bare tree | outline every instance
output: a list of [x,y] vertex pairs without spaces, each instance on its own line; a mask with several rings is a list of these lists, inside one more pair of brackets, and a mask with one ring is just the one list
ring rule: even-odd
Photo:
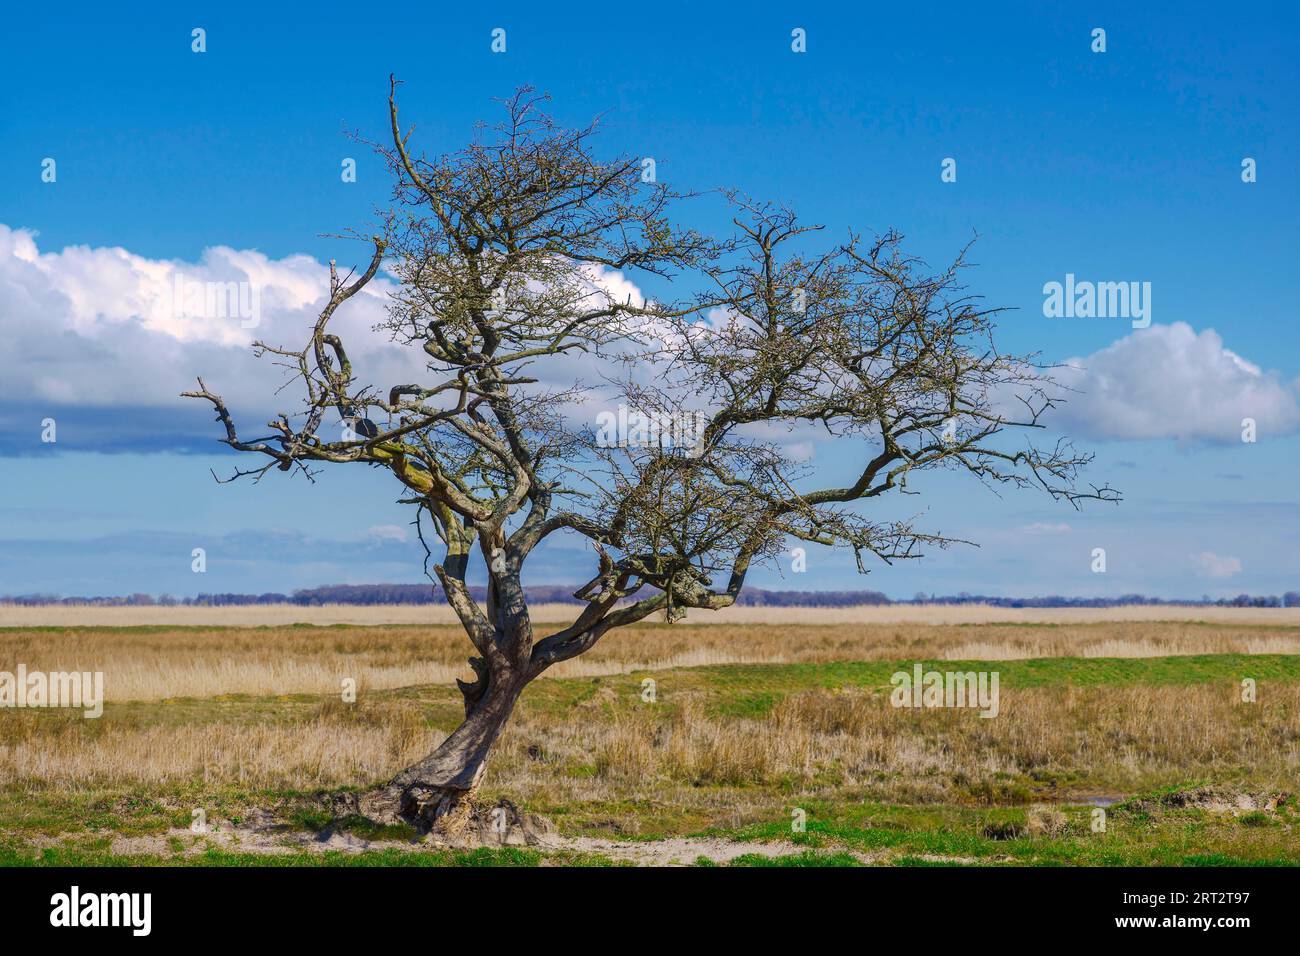
[[[594,127],[563,129],[544,112],[545,99],[524,88],[505,104],[507,116],[460,152],[432,159],[413,153],[398,121],[395,81],[389,94],[392,144],[378,147],[395,175],[394,202],[363,273],[341,279],[331,263],[329,298],[302,350],[255,343],[256,353],[277,355],[304,391],[304,409],[270,421],[271,438],[241,440],[225,400],[204,385],[186,395],[211,402],[231,448],[268,457],[267,464],[235,476],[310,470],[314,462],[362,463],[390,470],[438,543],[437,579],[475,649],[472,681],[460,681],[466,719],[439,747],[360,800],[367,814],[432,827],[476,790],[491,750],[525,687],[551,666],[584,653],[611,630],[662,612],[669,618],[734,604],[752,564],[777,556],[791,540],[852,548],[858,558],[912,559],[953,539],[864,513],[863,503],[891,491],[906,493],[912,473],[939,468],[960,469],[991,485],[1036,486],[1054,498],[1119,500],[1108,486],[1081,488],[1077,474],[1090,459],[1062,440],[1047,448],[1006,446],[1003,433],[1039,427],[1058,396],[1034,358],[1001,355],[991,341],[994,314],[957,285],[962,260],[935,276],[902,253],[897,234],[866,243],[855,237],[815,255],[804,251],[817,233],[786,210],[727,193],[737,233],[723,242],[709,239],[669,218],[683,197],[644,176],[638,157],[599,160],[590,150]],[[423,351],[429,380],[378,387],[363,382],[329,323],[337,310],[375,276],[382,265],[399,280],[384,329],[398,344]],[[594,548],[595,574],[574,595],[586,604],[570,625],[539,635],[531,620],[520,573],[534,548],[557,533],[581,536]],[[652,423],[689,421],[691,434],[656,427],[640,440],[610,440],[569,422],[593,393],[616,396]],[[855,479],[841,487],[818,486],[816,471],[788,452],[790,434],[816,429],[861,458]],[[692,290],[658,302],[617,294],[610,270],[657,275]],[[627,372],[585,389],[573,372],[576,356]],[[487,568],[486,606],[475,603],[465,578],[475,549]],[[330,442],[320,432],[334,414],[353,424],[353,434]]]

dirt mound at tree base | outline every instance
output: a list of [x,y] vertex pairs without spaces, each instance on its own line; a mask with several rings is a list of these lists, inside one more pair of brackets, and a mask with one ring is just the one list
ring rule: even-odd
[[503,799],[491,805],[462,803],[453,811],[439,821],[439,825],[424,836],[424,841],[439,846],[461,850],[485,847],[522,846],[541,848],[554,840],[555,827],[549,820],[538,815],[521,811],[510,801]]

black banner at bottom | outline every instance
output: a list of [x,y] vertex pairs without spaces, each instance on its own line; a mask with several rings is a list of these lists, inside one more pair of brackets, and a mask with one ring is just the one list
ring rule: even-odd
[[1276,933],[1296,924],[1296,869],[1027,869],[993,868],[775,869],[594,869],[270,868],[32,869],[0,871],[0,908],[8,940],[33,934],[132,944],[242,941],[337,944],[411,941],[446,945],[459,938],[476,942],[567,932],[563,924],[616,935],[670,932],[676,925],[733,942],[790,923],[792,928],[905,930],[998,933],[1044,930],[1067,939],[1132,936],[1186,941],[1195,936],[1221,943],[1261,930]]

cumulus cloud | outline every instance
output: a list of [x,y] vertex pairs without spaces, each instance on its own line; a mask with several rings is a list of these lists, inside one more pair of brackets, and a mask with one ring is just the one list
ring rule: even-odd
[[[20,428],[49,414],[60,422],[60,442],[65,436],[79,448],[143,447],[193,450],[187,435],[215,437],[208,408],[178,397],[200,376],[229,402],[243,428],[255,430],[274,413],[299,411],[297,392],[275,394],[285,377],[268,357],[257,361],[250,352],[253,341],[299,349],[328,295],[328,266],[304,254],[274,259],[254,250],[211,247],[196,262],[142,257],[122,248],[74,246],[58,251],[41,251],[36,232],[0,225],[0,331],[11,354],[21,357],[0,380],[0,420]],[[337,313],[330,328],[345,340],[359,380],[381,387],[427,379],[426,356],[420,350],[396,345],[374,327],[384,320],[394,282],[381,273]],[[547,364],[540,387],[564,388],[580,380],[601,381],[602,375],[582,353],[557,357]],[[586,281],[623,301],[645,302],[640,289],[621,272],[591,268]],[[28,453],[31,441],[15,441],[0,441],[0,453]],[[370,249],[358,247],[358,260],[368,259]],[[148,420],[144,435],[130,425]]]
[[1208,550],[1190,555],[1190,560],[1197,574],[1203,577],[1218,580],[1230,578],[1244,570],[1242,563],[1238,558],[1230,556],[1220,556]]
[[[278,345],[298,345],[327,296],[328,267],[303,254],[274,260],[257,251],[212,247],[196,263],[140,257],[120,248],[69,247],[59,252],[41,252],[33,232],[0,225],[0,332],[22,361],[11,366],[0,385],[0,401],[85,406],[142,407],[179,406],[178,394],[202,374],[232,400],[279,384],[269,362],[254,362],[248,349],[257,338]],[[370,285],[336,317],[339,333],[357,342],[357,357],[409,375],[407,358],[369,328],[382,319],[388,283],[381,279]]]
[[[0,420],[38,421],[47,413],[63,419],[78,416],[67,435],[79,434],[78,447],[170,447],[190,451],[186,436],[212,438],[208,410],[178,397],[200,374],[253,429],[274,412],[297,412],[295,394],[274,395],[283,375],[269,360],[254,361],[249,348],[255,340],[298,348],[327,297],[328,267],[307,254],[274,259],[256,251],[213,246],[197,262],[141,257],[121,248],[68,247],[60,251],[41,251],[35,232],[0,225],[0,333],[18,361],[0,378]],[[1074,392],[1050,422],[1069,434],[1095,438],[1239,441],[1242,418],[1254,418],[1261,436],[1300,431],[1298,389],[1226,348],[1219,334],[1177,323],[1138,330],[1090,356],[1070,359],[1053,374]],[[335,316],[333,327],[346,341],[360,380],[382,387],[426,377],[423,352],[395,345],[373,327],[384,320],[393,281],[381,274]],[[575,352],[533,367],[542,387],[565,388],[577,381],[600,387],[613,377],[590,356]],[[622,273],[602,269],[586,277],[593,287],[639,305],[646,300],[639,287]],[[567,413],[575,423],[587,422],[617,399],[613,393],[577,399]],[[797,458],[811,457],[813,434],[768,436],[792,446]],[[642,336],[668,338],[673,332],[642,321],[638,329]],[[729,317],[717,311],[703,328],[719,328]],[[24,453],[22,448],[0,440],[0,453]],[[654,380],[659,371],[638,371]]]
[[1254,418],[1260,435],[1293,433],[1300,428],[1300,393],[1295,386],[1226,348],[1220,335],[1212,329],[1197,332],[1184,322],[1138,330],[1087,357],[1068,359],[1052,376],[1075,391],[1050,422],[1069,434],[1102,439],[1170,439],[1240,442],[1243,418]]
[[[255,433],[275,414],[301,410],[297,388],[276,394],[286,375],[270,358],[254,359],[253,342],[300,349],[328,296],[328,266],[305,254],[273,259],[260,252],[219,246],[206,249],[197,262],[143,257],[122,248],[72,246],[59,251],[41,250],[36,232],[0,225],[0,334],[20,359],[0,381],[0,455],[30,455],[52,450],[39,442],[39,423],[49,416],[58,422],[60,448],[102,451],[211,451],[218,434],[206,405],[178,397],[200,377],[227,400],[244,435]],[[346,343],[358,381],[385,391],[394,384],[429,380],[423,351],[393,343],[374,327],[384,321],[395,280],[382,272],[335,315],[330,328]],[[663,386],[662,369],[625,364],[574,350],[530,366],[538,390],[565,391],[580,383],[594,391],[573,395],[564,412],[573,426],[593,425],[598,412],[618,405],[617,381],[626,376]],[[590,289],[593,308],[611,299],[643,307],[647,296],[624,272],[593,265],[581,268],[580,284]],[[646,349],[675,335],[671,326],[638,318],[631,324]],[[357,259],[368,259],[371,250],[358,246]]]

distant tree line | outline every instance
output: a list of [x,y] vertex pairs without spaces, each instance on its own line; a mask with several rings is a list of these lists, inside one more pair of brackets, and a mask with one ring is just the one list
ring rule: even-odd
[[1288,591],[1280,597],[1275,595],[1270,596],[1241,594],[1231,598],[1213,599],[1206,595],[1198,599],[1165,599],[1136,594],[1121,595],[1113,598],[1073,598],[1054,595],[1028,598],[1012,598],[970,594],[963,592],[955,596],[928,595],[918,592],[911,601],[889,602],[894,603],[937,604],[981,604],[1001,607],[1050,608],[1092,608],[1140,605],[1184,605],[1234,607],[1300,607],[1300,592]]
[[[1132,594],[1109,598],[1075,598],[1059,596],[1013,598],[963,593],[952,596],[918,593],[910,600],[892,600],[879,591],[781,591],[753,589],[742,592],[736,603],[740,606],[781,607],[837,607],[918,604],[980,604],[1012,608],[1094,608],[1135,605],[1191,605],[1245,607],[1300,607],[1300,592],[1290,590],[1280,597],[1242,594],[1232,598],[1164,599]],[[426,584],[375,584],[371,585],[334,585],[297,590],[290,594],[271,592],[260,594],[204,594],[182,598],[166,594],[156,596],[140,593],[123,596],[69,597],[38,594],[0,597],[0,605],[185,606],[213,607],[282,604],[317,606],[330,604],[367,605],[409,605],[442,604],[445,599],[439,586]],[[525,588],[529,603],[585,603],[574,598],[572,586],[545,585]],[[469,587],[473,599],[485,601],[485,587]]]

